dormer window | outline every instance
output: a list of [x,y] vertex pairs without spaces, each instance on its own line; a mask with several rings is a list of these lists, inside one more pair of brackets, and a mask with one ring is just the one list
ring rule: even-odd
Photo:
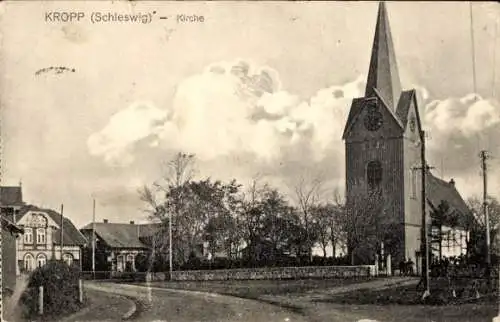
[[24,234],[23,236],[24,244],[33,244],[33,232],[32,228],[25,228],[24,230]]
[[46,233],[45,228],[38,228],[37,231],[37,244],[46,244]]

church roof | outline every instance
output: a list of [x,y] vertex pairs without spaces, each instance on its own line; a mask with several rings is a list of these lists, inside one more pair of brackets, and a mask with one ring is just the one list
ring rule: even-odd
[[355,98],[352,103],[343,134],[342,138],[345,139],[356,118],[360,113],[363,107],[363,102],[369,98],[377,97],[383,104],[399,126],[404,130],[406,127],[408,114],[414,94],[414,90],[406,91],[402,92],[392,38],[385,3],[381,2],[379,5],[376,26],[365,93],[365,97],[361,98]]
[[381,2],[379,5],[376,27],[373,43],[365,95],[367,97],[375,96],[374,89],[377,89],[390,109],[395,110],[401,91],[401,87],[393,43],[385,3]]
[[354,98],[352,102],[349,114],[346,123],[344,130],[343,137],[344,139],[346,135],[348,131],[348,130],[356,117],[360,112],[362,109],[365,98]]

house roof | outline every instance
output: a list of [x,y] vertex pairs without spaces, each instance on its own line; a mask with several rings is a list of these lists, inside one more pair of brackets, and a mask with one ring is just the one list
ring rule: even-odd
[[[111,223],[95,223],[95,232],[109,247],[116,248],[148,248],[147,244],[143,242],[144,238],[148,237],[155,233],[161,226],[157,224],[141,224]],[[93,228],[92,222],[83,227],[81,230],[91,231]]]
[[[16,219],[19,222],[28,212],[33,211],[41,212],[46,214],[60,227],[62,226],[63,231],[63,245],[68,246],[84,246],[87,242],[86,238],[83,235],[74,225],[69,218],[63,217],[62,225],[61,224],[61,214],[51,209],[40,208],[36,206],[32,205],[27,205],[21,209],[19,215]],[[54,244],[60,244],[61,240],[61,228],[54,230],[52,238]]]
[[19,186],[1,186],[0,189],[0,205],[3,206],[23,206],[24,204],[22,196],[22,188]]
[[466,220],[473,214],[465,202],[456,188],[454,183],[445,181],[436,177],[429,172],[429,174],[426,179],[427,199],[428,201],[434,209],[437,209],[441,203],[445,201],[449,206],[453,210],[457,211],[459,214],[459,223],[464,224]]
[[2,224],[3,229],[9,231],[10,233],[17,234],[22,234],[24,233],[24,229],[18,226],[11,220],[7,218],[5,217],[7,216],[0,216],[0,217],[3,222],[3,226]]

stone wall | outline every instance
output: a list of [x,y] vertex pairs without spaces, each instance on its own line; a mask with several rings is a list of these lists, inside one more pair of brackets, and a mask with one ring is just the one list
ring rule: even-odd
[[172,280],[183,281],[230,280],[252,280],[275,279],[290,279],[313,278],[336,278],[359,277],[367,277],[375,275],[375,265],[364,265],[362,266],[321,266],[299,267],[284,267],[264,268],[242,269],[212,270],[202,270],[176,271],[172,272]]

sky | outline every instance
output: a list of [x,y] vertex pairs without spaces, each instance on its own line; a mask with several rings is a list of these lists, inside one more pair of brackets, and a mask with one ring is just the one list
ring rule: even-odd
[[[257,175],[286,192],[301,177],[321,176],[331,190],[344,188],[344,146],[341,137],[351,100],[363,95],[377,12],[377,2],[89,2],[8,2],[1,2],[1,79],[2,185],[22,185],[25,202],[57,210],[64,203],[64,212],[79,228],[92,220],[92,198],[97,199],[96,219],[117,222],[139,221],[146,217],[137,190],[160,179],[163,164],[179,151],[196,154],[198,176],[224,180],[234,178],[246,185]],[[482,195],[479,152],[482,148],[490,151],[488,187],[492,196],[500,197],[500,145],[495,141],[500,135],[500,29],[500,5],[493,3],[472,3],[476,85],[474,89],[470,10],[469,3],[410,2],[398,3],[388,2],[387,7],[403,89],[417,88],[424,129],[428,132],[428,158],[435,175],[447,180],[454,178],[464,198]],[[149,14],[154,18],[148,23],[115,22],[91,23],[92,13]],[[52,21],[46,19],[46,12],[83,12],[81,21]],[[177,14],[204,16],[204,22],[177,22]],[[45,69],[52,66],[67,67],[64,71]]]

